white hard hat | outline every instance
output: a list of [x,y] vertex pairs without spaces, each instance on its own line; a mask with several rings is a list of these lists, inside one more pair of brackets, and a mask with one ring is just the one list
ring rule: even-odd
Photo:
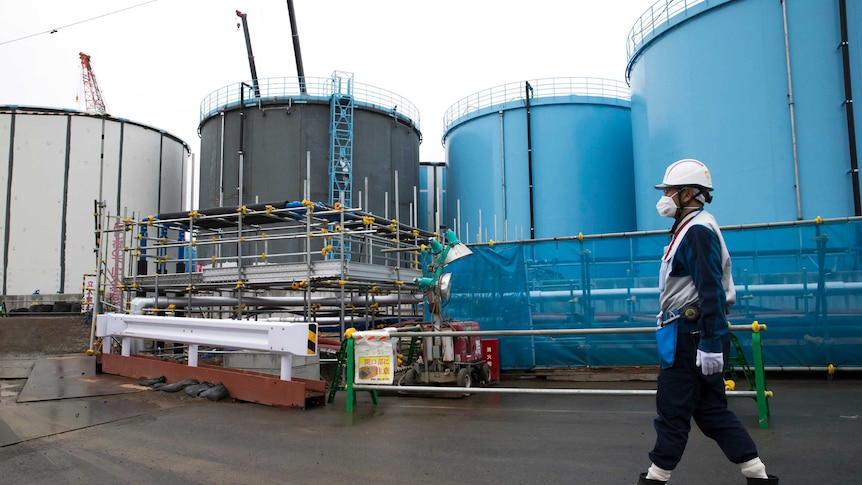
[[713,190],[712,182],[709,170],[702,162],[692,159],[683,159],[673,163],[667,167],[662,183],[655,186],[656,189],[663,190],[670,187],[698,187],[707,191]]

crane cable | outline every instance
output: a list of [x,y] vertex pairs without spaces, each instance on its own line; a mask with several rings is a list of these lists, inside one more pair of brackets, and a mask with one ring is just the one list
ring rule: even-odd
[[159,1],[157,0],[150,0],[145,2],[118,10],[100,15],[59,27],[54,28],[48,31],[40,32],[32,34],[22,37],[0,42],[0,46],[23,40],[40,35],[47,34],[52,34],[58,32],[59,30],[102,18],[135,8]]

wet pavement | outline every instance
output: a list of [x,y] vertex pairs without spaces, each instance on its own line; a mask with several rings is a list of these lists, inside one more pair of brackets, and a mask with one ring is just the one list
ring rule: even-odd
[[[0,379],[0,438],[0,475],[3,483],[29,484],[96,483],[247,483],[336,484],[349,483],[405,484],[458,483],[481,484],[632,484],[648,464],[647,454],[653,443],[654,398],[647,396],[612,396],[523,394],[476,394],[466,397],[437,398],[382,394],[376,407],[367,392],[359,392],[355,413],[346,414],[344,392],[338,394],[334,404],[304,410],[275,408],[230,400],[215,402],[149,390],[35,402],[14,402],[24,389],[19,380]],[[837,377],[831,381],[819,374],[805,378],[769,377],[768,387],[775,392],[768,429],[757,428],[757,404],[750,398],[732,398],[731,406],[752,434],[770,473],[780,476],[782,484],[862,484],[862,379]],[[694,429],[685,455],[670,484],[745,484],[735,465],[728,463],[715,444]],[[563,387],[629,389],[654,389],[655,382],[578,382],[520,379],[501,383],[506,387]],[[135,381],[99,374],[94,379],[115,379],[102,388],[135,386]]]

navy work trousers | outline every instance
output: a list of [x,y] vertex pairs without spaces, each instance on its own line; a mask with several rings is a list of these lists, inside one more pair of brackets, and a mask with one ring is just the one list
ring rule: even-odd
[[[730,461],[738,464],[752,459],[758,456],[755,444],[745,428],[733,412],[728,409],[722,372],[705,377],[696,365],[696,351],[700,334],[681,331],[678,335],[673,367],[660,370],[656,397],[657,416],[654,422],[657,437],[654,449],[649,455],[652,463],[666,470],[673,470],[680,461],[687,443],[692,417],[703,433],[716,442]],[[724,361],[727,362],[729,347],[729,336],[725,335],[723,341]]]

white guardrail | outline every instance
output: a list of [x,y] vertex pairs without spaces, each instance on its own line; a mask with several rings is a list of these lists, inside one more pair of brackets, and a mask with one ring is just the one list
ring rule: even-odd
[[[317,342],[318,330],[317,324],[312,322],[260,322],[226,319],[210,319],[106,313],[97,316],[96,336],[121,339],[121,355],[130,357],[134,339],[147,339],[189,344],[188,365],[194,367],[198,366],[198,345],[235,349],[265,351],[281,356],[280,379],[291,381],[292,355],[306,356],[318,354]],[[110,353],[111,345],[102,344],[102,353]]]

